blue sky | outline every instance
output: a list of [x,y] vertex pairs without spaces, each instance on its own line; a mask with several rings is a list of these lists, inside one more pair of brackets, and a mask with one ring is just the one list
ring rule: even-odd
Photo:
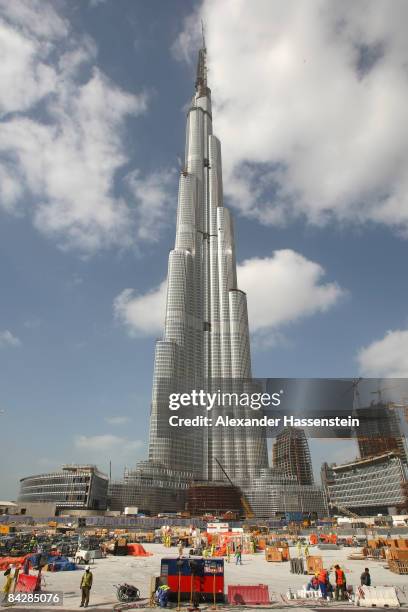
[[[234,210],[240,287],[248,292],[250,322],[253,335],[253,372],[258,376],[408,376],[407,257],[408,204],[406,198],[408,150],[404,134],[407,79],[403,68],[408,44],[402,26],[407,4],[396,1],[392,15],[381,0],[356,4],[317,2],[312,4],[257,0],[258,11],[249,10],[250,2],[104,0],[16,2],[0,1],[0,43],[6,58],[0,76],[4,86],[0,95],[0,349],[1,499],[16,498],[19,477],[56,468],[64,462],[96,462],[105,471],[111,459],[115,475],[145,456],[155,337],[159,337],[168,251],[173,247],[179,157],[184,149],[185,107],[192,93],[201,14],[206,21],[210,85],[213,91],[215,132],[222,138],[226,203]],[[354,451],[348,444],[332,454],[339,461]],[[324,451],[315,451],[315,469]]]

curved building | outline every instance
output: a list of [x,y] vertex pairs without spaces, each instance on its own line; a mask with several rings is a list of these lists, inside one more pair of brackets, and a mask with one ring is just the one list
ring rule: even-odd
[[407,501],[405,490],[408,480],[408,468],[397,453],[389,452],[372,457],[361,459],[341,465],[323,465],[324,481],[329,501],[331,506],[340,510],[344,508],[360,515],[391,514],[396,513],[396,507],[405,505]]
[[92,465],[64,465],[60,471],[30,476],[20,479],[19,503],[50,503],[55,504],[57,509],[107,510],[108,477]]

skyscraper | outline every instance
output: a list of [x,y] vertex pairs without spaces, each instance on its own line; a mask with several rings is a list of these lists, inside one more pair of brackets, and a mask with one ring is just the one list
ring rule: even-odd
[[361,418],[362,426],[363,433],[358,433],[357,438],[360,455],[362,459],[368,458],[388,452],[394,452],[400,456],[402,461],[407,462],[407,453],[404,436],[401,431],[401,424],[398,410],[386,403],[380,401],[376,403],[374,401],[367,407],[356,409],[356,416]]
[[207,85],[206,49],[204,44],[199,53],[195,91],[188,113],[186,130],[185,163],[180,175],[175,246],[169,254],[167,296],[163,338],[156,343],[151,412],[149,450],[149,462],[154,465],[169,466],[173,469],[190,474],[195,478],[212,480],[223,479],[215,458],[219,460],[232,479],[243,480],[253,477],[268,465],[266,440],[264,436],[235,432],[232,428],[204,429],[197,428],[189,433],[169,426],[169,394],[180,390],[209,389],[218,380],[247,379],[251,378],[251,363],[246,294],[237,287],[234,232],[231,214],[223,204],[222,170],[220,141],[212,132],[211,92]]
[[307,439],[303,430],[298,428],[286,428],[277,435],[273,448],[273,466],[281,471],[284,476],[289,477],[295,477],[297,481],[300,485],[313,485],[313,473],[309,447]]

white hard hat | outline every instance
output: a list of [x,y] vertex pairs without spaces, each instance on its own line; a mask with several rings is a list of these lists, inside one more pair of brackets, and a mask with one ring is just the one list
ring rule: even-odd
[[90,570],[90,566],[88,564],[85,568],[85,570]]

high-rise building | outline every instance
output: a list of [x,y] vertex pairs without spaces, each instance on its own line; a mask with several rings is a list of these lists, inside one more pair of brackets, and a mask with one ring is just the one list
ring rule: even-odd
[[386,403],[380,401],[377,403],[372,402],[370,406],[356,409],[356,416],[360,418],[363,431],[358,433],[357,438],[360,455],[362,459],[368,458],[388,452],[393,452],[399,455],[402,461],[407,463],[407,453],[404,436],[401,431],[401,424],[398,410]]
[[[148,462],[141,462],[131,474],[110,487],[110,506],[120,509],[128,502],[145,508],[147,503],[152,513],[189,507],[193,512],[225,509],[240,510],[242,492],[252,505],[256,516],[269,517],[284,512],[316,513],[319,517],[327,513],[323,490],[313,484],[308,448],[297,442],[301,458],[294,474],[269,468],[265,430],[255,427],[173,427],[169,422],[169,395],[199,390],[234,394],[260,392],[259,384],[252,380],[250,347],[246,295],[237,285],[234,234],[232,216],[223,203],[221,144],[212,131],[211,93],[207,83],[206,52],[205,45],[199,52],[195,92],[188,110],[184,167],[180,173],[175,247],[169,253],[166,306],[163,337],[156,343],[152,396]],[[229,416],[254,416],[250,409],[234,405],[227,410]]]
[[196,428],[188,433],[185,428],[169,427],[169,394],[182,390],[209,389],[218,381],[232,385],[226,381],[251,378],[251,364],[246,294],[237,287],[233,221],[229,211],[223,204],[221,153],[220,141],[213,135],[211,93],[207,85],[206,48],[202,48],[199,53],[195,91],[188,113],[186,132],[185,165],[180,175],[175,246],[169,254],[166,307],[163,338],[156,343],[150,428],[149,453],[150,463],[190,474],[195,479],[222,480],[223,476],[215,459],[219,460],[231,478],[238,480],[250,479],[268,465],[266,436],[236,431],[232,428]]
[[307,439],[304,430],[297,428],[286,428],[277,435],[272,449],[273,466],[281,471],[284,476],[289,477],[295,477],[298,484],[305,485],[313,485],[314,481],[310,452]]

